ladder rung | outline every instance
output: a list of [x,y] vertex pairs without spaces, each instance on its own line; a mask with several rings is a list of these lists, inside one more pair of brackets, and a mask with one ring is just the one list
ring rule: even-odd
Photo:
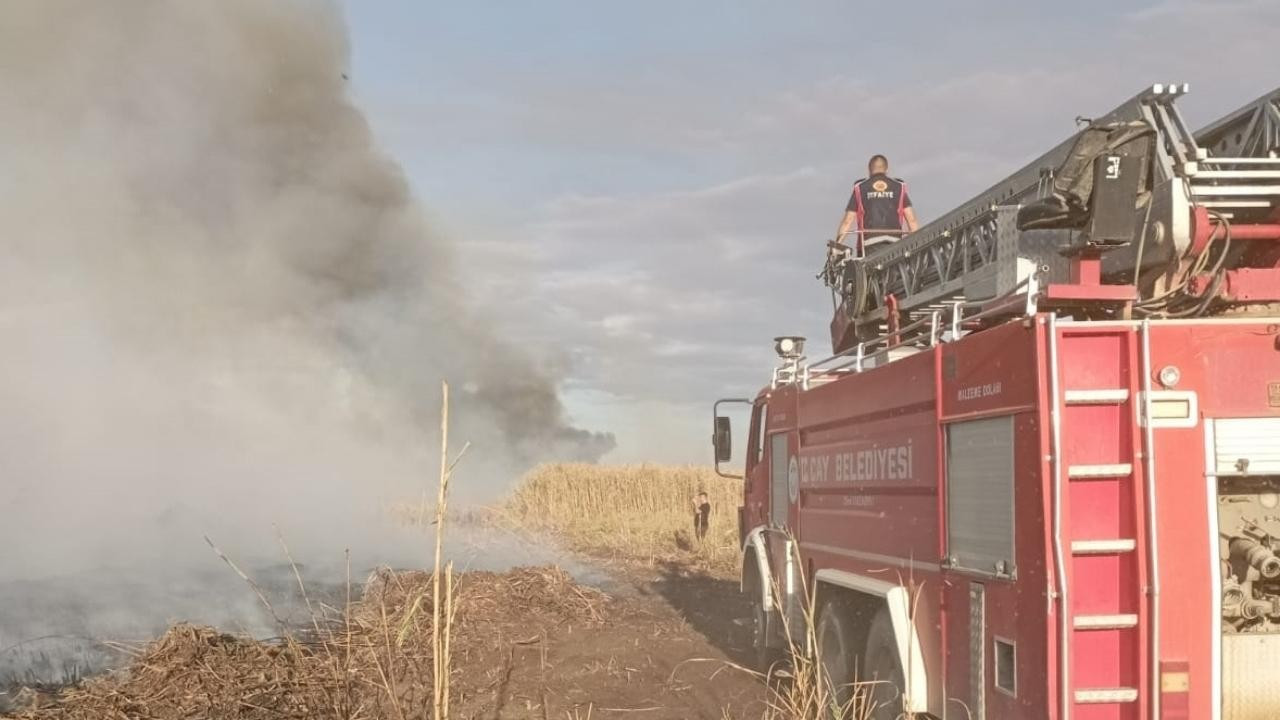
[[1094,540],[1080,540],[1071,542],[1071,550],[1073,555],[1104,555],[1126,553],[1136,549],[1136,539],[1096,539]]
[[1135,614],[1115,614],[1111,615],[1078,615],[1074,617],[1074,627],[1078,630],[1101,630],[1122,629],[1136,627],[1139,617]]
[[1116,389],[1065,390],[1065,401],[1067,405],[1107,405],[1124,403],[1129,398],[1129,389]]
[[1104,478],[1129,476],[1132,472],[1132,464],[1128,463],[1118,464],[1072,465],[1068,467],[1068,476],[1073,479],[1084,478]]
[[1256,200],[1218,201],[1206,200],[1196,204],[1207,208],[1228,207],[1240,208],[1259,207],[1265,208],[1271,206],[1271,202],[1266,200]]
[[1117,688],[1097,688],[1079,689],[1075,691],[1074,695],[1076,703],[1085,704],[1116,703],[1125,703],[1137,701],[1139,691],[1135,688],[1119,687]]

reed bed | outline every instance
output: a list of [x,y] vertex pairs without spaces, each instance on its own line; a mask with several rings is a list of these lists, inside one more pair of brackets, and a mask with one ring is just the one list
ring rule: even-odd
[[[636,465],[602,465],[566,463],[541,465],[525,475],[505,502],[503,513],[523,527],[551,533],[577,550],[624,560],[654,561],[676,559],[722,575],[736,575],[739,561],[737,510],[741,502],[741,481],[718,476],[710,469],[692,466]],[[693,498],[700,492],[706,492],[712,508],[707,536],[700,542],[695,536]]]

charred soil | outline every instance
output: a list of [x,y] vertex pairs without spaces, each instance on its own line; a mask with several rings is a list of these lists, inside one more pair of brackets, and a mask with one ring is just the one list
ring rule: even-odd
[[[603,590],[579,584],[559,568],[523,568],[504,573],[469,572],[456,578],[453,629],[451,718],[694,718],[761,717],[765,692],[759,680],[731,666],[746,654],[746,632],[734,619],[746,614],[733,583],[672,561],[656,566],[618,564],[611,569],[616,580]],[[32,720],[76,720],[94,718],[397,718],[425,718],[431,715],[431,574],[382,571],[369,580],[360,599],[341,612],[317,607],[315,626],[266,642],[202,627],[180,624],[138,652],[126,668],[50,694],[28,693],[20,717]]]

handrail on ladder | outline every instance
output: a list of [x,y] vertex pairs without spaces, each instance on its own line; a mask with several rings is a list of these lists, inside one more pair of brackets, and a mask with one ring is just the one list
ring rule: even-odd
[[[947,318],[943,309],[936,309],[908,324],[859,343],[851,349],[807,364],[797,373],[803,388],[807,389],[811,380],[823,376],[847,371],[862,372],[865,364],[869,359],[907,345],[920,346],[919,340],[928,337],[923,346],[932,347],[938,343],[960,339],[962,323],[1006,314],[1015,309],[1021,309],[1022,316],[1032,316],[1036,312],[1040,290],[1040,271],[1029,275],[1002,296],[969,301],[958,300],[947,304],[950,314]],[[965,308],[987,306],[976,313],[965,315]],[[950,333],[945,338],[941,328],[946,324]],[[839,360],[846,361],[835,365],[822,367]]]

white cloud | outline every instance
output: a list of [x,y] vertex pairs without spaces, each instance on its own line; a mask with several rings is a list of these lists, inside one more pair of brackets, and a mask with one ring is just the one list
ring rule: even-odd
[[[500,84],[475,107],[442,102],[424,112],[444,114],[437,122],[475,143],[487,135],[501,136],[503,147],[537,147],[529,159],[610,171],[608,177],[586,171],[566,191],[541,200],[496,236],[483,234],[465,249],[491,269],[484,294],[498,299],[518,338],[561,340],[568,379],[583,403],[608,403],[612,413],[645,412],[664,402],[669,412],[706,412],[690,399],[746,392],[764,381],[772,362],[769,339],[784,332],[807,333],[812,355],[827,347],[828,295],[815,279],[825,238],[834,233],[851,182],[874,151],[890,155],[896,173],[908,178],[919,213],[927,219],[963,202],[1073,132],[1075,116],[1102,114],[1152,81],[1191,81],[1194,93],[1184,101],[1193,124],[1206,121],[1267,90],[1274,84],[1274,34],[1280,26],[1280,3],[1260,0],[1203,3],[1175,0],[1126,13],[1119,9],[1070,31],[1044,19],[1043,38],[1006,36],[1012,26],[1025,33],[1036,24],[1004,25],[1000,19],[956,28],[967,40],[945,49],[914,47],[903,52],[915,69],[909,76],[856,71],[857,51],[809,63],[817,72],[792,73],[796,82],[782,84],[790,57],[751,57],[736,71],[749,75],[770,66],[773,84],[714,77],[726,67],[689,57],[660,58],[646,72],[611,76],[587,73],[572,79],[520,75]],[[510,253],[493,252],[510,237],[524,247]]]

